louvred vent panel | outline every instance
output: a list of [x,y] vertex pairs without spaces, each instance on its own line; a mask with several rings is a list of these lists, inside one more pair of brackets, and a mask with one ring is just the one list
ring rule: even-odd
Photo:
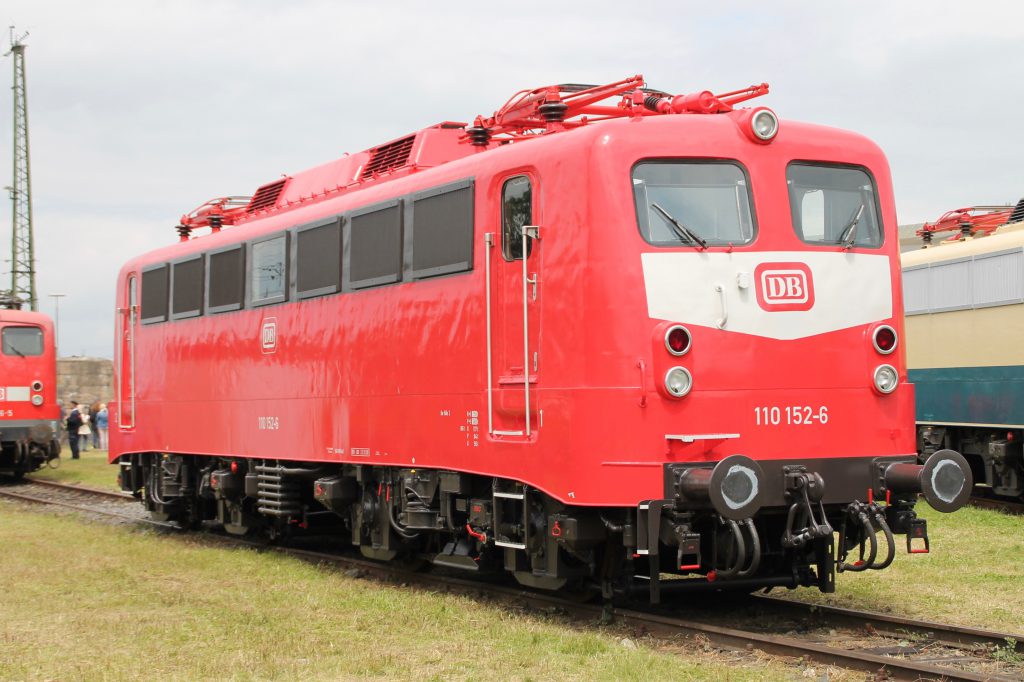
[[273,208],[285,185],[287,178],[286,178],[259,187],[246,208],[246,213],[253,213],[265,208]]
[[416,136],[411,136],[381,146],[372,150],[371,157],[361,174],[361,179],[366,179],[378,174],[407,165]]

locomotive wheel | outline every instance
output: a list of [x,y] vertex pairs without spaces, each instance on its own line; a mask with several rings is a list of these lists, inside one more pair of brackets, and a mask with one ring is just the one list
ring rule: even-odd
[[590,581],[579,580],[568,582],[565,587],[561,590],[560,594],[571,601],[578,603],[588,603],[595,600],[601,593],[601,589]]
[[378,561],[389,562],[395,560],[399,553],[395,550],[386,550],[377,548],[367,545],[359,545],[360,552],[365,558]]
[[563,577],[559,578],[548,576],[539,576],[535,575],[530,571],[513,571],[513,576],[520,585],[533,588],[552,591],[557,591],[563,589],[568,582],[568,578]]
[[395,564],[403,570],[411,572],[425,572],[430,570],[433,565],[430,561],[418,554],[401,555],[395,560]]

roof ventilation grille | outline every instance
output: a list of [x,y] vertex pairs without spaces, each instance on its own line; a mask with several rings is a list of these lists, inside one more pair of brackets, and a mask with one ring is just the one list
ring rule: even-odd
[[360,179],[364,180],[381,173],[408,165],[409,158],[415,139],[415,134],[381,146],[371,150],[371,158],[362,171]]
[[259,187],[246,208],[246,213],[253,213],[266,208],[271,208],[275,206],[276,202],[282,191],[287,180],[287,177]]

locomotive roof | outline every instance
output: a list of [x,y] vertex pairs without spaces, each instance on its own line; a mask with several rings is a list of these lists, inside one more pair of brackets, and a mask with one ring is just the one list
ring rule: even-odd
[[[517,93],[490,117],[477,116],[473,124],[446,121],[394,140],[293,175],[286,175],[260,186],[251,197],[230,196],[213,199],[182,216],[178,230],[184,241],[195,227],[210,227],[217,231],[221,226],[236,224],[381,182],[515,143],[581,128],[607,119],[684,114],[711,114],[732,112],[735,104],[766,94],[769,86],[765,83],[718,95],[706,91],[674,96],[647,88],[642,76],[637,75],[607,85],[597,86],[570,84],[554,85]],[[617,104],[607,102],[619,97]]]
[[0,323],[15,323],[34,324],[44,326],[48,326],[51,322],[49,316],[43,313],[27,310],[0,309]]
[[[652,139],[665,135],[663,126],[685,126],[688,133],[681,138],[703,146],[713,140],[740,158],[756,152],[759,145],[743,136],[739,119],[760,109],[737,110],[708,92],[679,96],[669,98],[634,89],[623,97],[660,102],[664,108],[684,99],[683,106],[705,107],[699,112],[624,114],[597,116],[574,121],[538,122],[534,119],[510,123],[501,117],[509,104],[488,120],[478,116],[473,126],[447,121],[377,146],[262,185],[252,197],[227,197],[209,202],[182,218],[181,240],[130,260],[123,271],[149,263],[180,257],[192,252],[236,242],[324,217],[331,212],[342,212],[476,174],[482,166],[530,163],[542,154],[562,154],[576,158],[576,146],[592,145],[610,135],[622,138]],[[788,133],[771,146],[800,144],[798,155],[812,155],[823,160],[848,160],[843,151],[855,148],[885,160],[878,146],[858,133],[814,124],[786,121],[780,127]],[[766,83],[722,96],[735,95],[733,102],[768,92]],[[487,127],[496,133],[485,144],[472,144],[473,130]],[[197,227],[212,227],[213,233],[189,234]],[[552,130],[521,129],[538,125],[552,125]],[[596,107],[597,113],[607,112],[608,107]],[[555,86],[559,88],[575,88],[583,86]],[[740,143],[746,151],[736,151]],[[222,231],[221,226],[236,226]]]

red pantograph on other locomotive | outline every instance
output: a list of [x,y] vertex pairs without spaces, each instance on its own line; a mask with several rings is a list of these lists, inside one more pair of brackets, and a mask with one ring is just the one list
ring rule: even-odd
[[122,483],[157,516],[192,523],[218,519],[230,533],[340,533],[371,558],[415,557],[472,571],[505,570],[534,587],[600,586],[606,595],[711,588],[814,585],[832,591],[836,571],[886,567],[897,549],[892,534],[907,534],[907,548],[925,552],[928,533],[912,509],[919,491],[944,512],[961,507],[971,489],[970,473],[959,454],[945,450],[916,465],[913,390],[905,378],[896,220],[888,166],[881,151],[861,135],[778,119],[766,107],[736,108],[737,103],[768,92],[766,83],[733,93],[674,96],[645,88],[639,76],[601,87],[564,85],[521,92],[491,117],[440,125],[262,186],[253,197],[215,199],[181,218],[179,243],[131,260],[118,275],[117,413],[111,435],[111,461],[120,461]]
[[45,314],[13,308],[8,309],[0,308],[0,475],[20,477],[59,457],[60,447],[57,436],[61,410],[57,404],[56,359],[53,322]]

